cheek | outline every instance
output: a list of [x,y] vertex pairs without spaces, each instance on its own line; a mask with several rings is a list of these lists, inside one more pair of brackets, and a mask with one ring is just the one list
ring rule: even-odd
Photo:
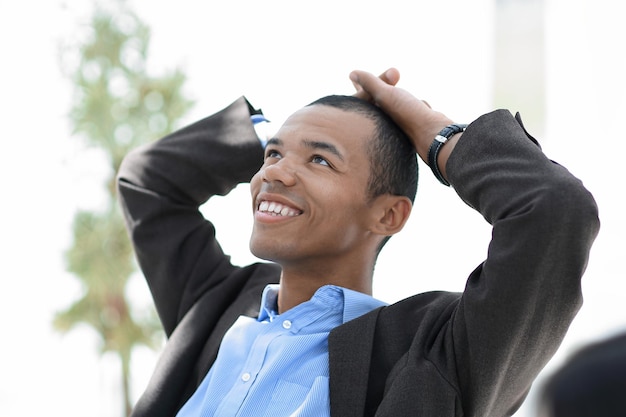
[[251,179],[249,183],[249,189],[251,198],[250,199],[250,206],[252,210],[253,216],[256,208],[255,196],[259,193],[262,183],[261,175],[259,170]]
[[256,191],[257,193],[262,182],[262,167],[251,179],[249,183],[250,183],[250,192],[252,197],[254,197]]
[[325,189],[323,195],[323,200],[317,206],[321,211],[318,216],[314,216],[319,223],[323,224],[326,229],[333,228],[337,234],[346,233],[353,230],[362,228],[364,220],[364,214],[366,208],[362,200],[364,196],[352,189],[341,188],[339,189]]

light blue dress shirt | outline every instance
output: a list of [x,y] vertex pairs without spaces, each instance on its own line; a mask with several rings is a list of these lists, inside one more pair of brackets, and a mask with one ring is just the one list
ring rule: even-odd
[[328,334],[335,327],[386,304],[367,295],[339,287],[328,285],[320,288],[310,300],[278,315],[277,310],[278,285],[269,285],[264,291],[258,319],[242,316],[235,322],[224,337],[216,360],[209,372],[193,395],[178,413],[177,417],[253,417],[267,416],[322,417],[330,415],[329,393]]

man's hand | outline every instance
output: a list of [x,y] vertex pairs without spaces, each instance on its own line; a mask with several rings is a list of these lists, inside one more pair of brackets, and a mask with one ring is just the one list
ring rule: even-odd
[[[398,70],[394,68],[390,68],[381,74],[378,78],[388,85],[395,86],[398,82],[400,78],[400,75]],[[357,83],[353,81],[353,85],[357,91],[354,96],[368,101],[373,102],[372,96],[367,92]],[[350,76],[351,80],[352,80],[352,75]]]
[[[425,101],[418,99],[408,92],[395,86],[401,77],[397,69],[390,68],[378,77],[365,71],[355,70],[350,74],[350,78],[357,91],[355,96],[365,99],[382,108],[405,132],[410,138],[417,152],[424,162],[428,163],[428,150],[436,135],[446,126],[454,122],[442,113],[433,110]],[[442,147],[439,157],[439,166],[445,177],[445,167],[448,157],[461,134],[456,134]]]

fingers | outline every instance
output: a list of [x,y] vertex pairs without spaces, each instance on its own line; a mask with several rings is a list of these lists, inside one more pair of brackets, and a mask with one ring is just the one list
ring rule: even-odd
[[400,78],[400,74],[398,70],[395,68],[389,68],[389,69],[382,73],[379,77],[381,80],[390,85],[395,86],[398,82]]
[[417,152],[423,160],[427,162],[428,151],[433,139],[441,129],[453,122],[443,114],[433,110],[428,102],[417,98],[407,91],[394,85],[399,81],[399,72],[392,67],[378,77],[368,72],[357,70],[350,72],[350,78],[357,91],[356,96],[367,100],[381,108],[408,136]]
[[398,70],[394,68],[390,68],[381,74],[379,77],[375,77],[374,75],[364,71],[354,71],[350,74],[350,78],[356,90],[355,96],[370,101],[375,101],[373,92],[377,91],[377,88],[384,86],[395,86],[398,82],[400,78],[400,75]]

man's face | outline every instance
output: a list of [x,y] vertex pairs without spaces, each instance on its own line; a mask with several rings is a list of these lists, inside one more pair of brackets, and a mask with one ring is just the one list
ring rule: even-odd
[[314,105],[300,110],[289,118],[266,147],[264,164],[251,181],[251,188],[254,217],[254,225],[250,243],[251,250],[256,256],[285,265],[304,261],[331,262],[356,251],[362,250],[368,231],[368,222],[371,216],[368,210],[367,186],[370,168],[366,145],[373,132],[374,126],[373,122],[359,114],[321,105]]

